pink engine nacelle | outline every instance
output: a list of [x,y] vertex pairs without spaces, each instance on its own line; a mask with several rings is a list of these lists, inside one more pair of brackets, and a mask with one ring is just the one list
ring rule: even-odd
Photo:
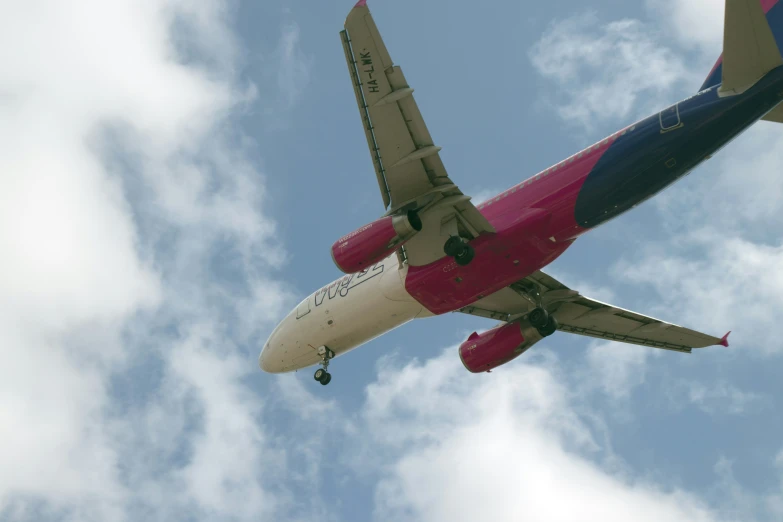
[[389,216],[375,221],[341,238],[332,245],[331,252],[334,263],[343,272],[349,274],[358,272],[377,263],[387,257],[397,248],[403,244],[422,229],[422,221],[415,212],[411,211],[405,215]]
[[493,329],[480,334],[474,332],[459,348],[459,354],[463,364],[467,370],[473,373],[487,372],[514,359],[523,353],[542,338],[541,334],[527,322],[514,322]]

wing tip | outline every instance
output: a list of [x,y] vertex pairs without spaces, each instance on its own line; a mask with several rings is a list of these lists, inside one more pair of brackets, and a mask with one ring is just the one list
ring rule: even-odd
[[725,347],[729,347],[729,345],[728,338],[731,332],[730,330],[729,332],[722,337],[718,344],[719,345]]
[[355,4],[354,8],[365,7],[366,7],[367,1],[368,0],[360,0]]

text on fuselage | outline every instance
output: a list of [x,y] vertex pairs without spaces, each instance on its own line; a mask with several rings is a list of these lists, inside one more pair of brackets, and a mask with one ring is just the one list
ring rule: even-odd
[[314,305],[317,307],[324,303],[325,298],[329,300],[339,297],[343,297],[347,296],[350,290],[361,284],[366,282],[375,277],[382,274],[384,267],[382,262],[371,267],[354,274],[347,275],[328,286],[321,289],[314,294]]

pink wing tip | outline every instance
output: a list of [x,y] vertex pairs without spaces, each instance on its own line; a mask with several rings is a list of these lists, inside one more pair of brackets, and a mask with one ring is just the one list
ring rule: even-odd
[[718,344],[725,347],[729,347],[728,337],[731,332],[731,331],[724,335]]
[[363,7],[367,6],[366,5],[366,0],[360,0],[355,4],[354,8]]

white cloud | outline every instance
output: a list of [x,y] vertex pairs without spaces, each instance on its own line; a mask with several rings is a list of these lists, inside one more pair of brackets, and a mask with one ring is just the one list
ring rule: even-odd
[[264,95],[263,104],[264,126],[271,130],[275,130],[288,127],[289,123],[288,115],[302,96],[310,81],[310,70],[313,64],[313,58],[303,52],[300,41],[301,37],[299,25],[293,21],[288,21],[282,27],[276,47],[265,56],[261,58],[260,76],[261,89]]
[[215,354],[213,346],[220,343],[208,331],[202,337],[197,334],[172,351],[168,361],[173,386],[181,386],[184,393],[193,393],[195,402],[201,405],[202,428],[196,435],[180,433],[181,440],[190,440],[192,447],[192,457],[182,469],[173,466],[175,476],[183,481],[188,503],[194,503],[207,513],[230,514],[238,519],[247,520],[263,519],[275,513],[277,498],[266,490],[261,477],[269,480],[280,471],[271,455],[263,455],[268,449],[268,442],[260,424],[261,402],[241,384],[241,379],[254,372],[254,367],[247,364],[247,360],[234,354],[222,355]]
[[587,355],[588,370],[589,374],[584,377],[584,381],[588,386],[600,389],[610,397],[614,399],[627,399],[634,388],[644,383],[647,358],[652,355],[651,349],[619,343],[602,343],[589,347]]
[[289,23],[283,29],[277,54],[280,64],[278,71],[278,87],[290,107],[301,94],[309,79],[309,61],[299,49],[299,39],[300,35],[299,26],[294,23]]
[[742,390],[731,384],[724,381],[708,384],[696,381],[681,381],[667,388],[667,393],[672,404],[676,408],[684,406],[684,402],[692,404],[708,414],[739,415],[764,406],[767,398],[760,394]]
[[597,124],[645,116],[673,101],[670,90],[689,78],[689,73],[680,56],[664,43],[658,33],[638,20],[624,19],[603,24],[592,12],[553,23],[529,52],[533,65],[542,76],[556,84],[555,96],[547,101],[554,105],[559,116],[567,122],[579,124],[588,131],[593,130]]
[[775,458],[775,464],[778,469],[779,475],[778,491],[771,494],[767,500],[767,505],[772,513],[776,514],[778,518],[783,517],[783,450],[782,448]]
[[661,223],[673,233],[681,233],[684,223],[693,223],[697,226],[718,230],[724,235],[748,235],[754,239],[764,238],[768,244],[775,241],[775,232],[783,223],[783,214],[779,210],[779,202],[783,196],[783,177],[779,176],[780,152],[783,142],[780,124],[765,122],[759,122],[701,166],[694,174],[695,182],[678,184],[675,189],[665,191],[653,200],[661,215]]
[[[255,89],[236,78],[239,54],[229,23],[231,7],[220,1],[83,2],[77,10],[61,2],[39,0],[7,6],[0,22],[0,173],[0,250],[4,255],[0,281],[0,343],[6,356],[0,375],[0,515],[35,520],[41,511],[78,520],[122,520],[130,513],[209,513],[211,518],[258,519],[259,514],[276,518],[287,497],[270,495],[278,487],[265,481],[264,472],[279,473],[284,463],[273,457],[260,415],[262,403],[248,392],[241,379],[256,367],[235,343],[252,342],[287,306],[288,289],[268,275],[286,257],[275,241],[275,226],[263,213],[264,179],[249,159],[250,142],[231,132],[230,112],[253,100]],[[111,393],[119,378],[140,395],[129,405]],[[136,389],[136,375],[162,375],[158,388]],[[286,45],[290,67],[301,76],[295,38]]]
[[779,520],[781,512],[780,505],[776,505],[780,500],[780,496],[773,492],[751,491],[744,487],[735,477],[733,468],[734,462],[722,456],[716,463],[713,468],[717,478],[717,482],[714,488],[714,494],[721,507],[721,511],[727,519],[736,520]]
[[662,20],[676,37],[679,43],[689,46],[694,46],[714,61],[718,58],[722,50],[725,0],[646,0],[646,6],[657,19]]
[[[779,310],[783,309],[783,275],[778,268],[783,265],[783,246],[769,246],[730,236],[711,228],[697,229],[691,232],[684,232],[663,244],[650,244],[636,255],[630,256],[617,263],[615,272],[618,277],[634,283],[651,285],[658,293],[660,305],[651,310],[675,318],[675,322],[712,333],[718,337],[732,329],[729,349],[750,357],[783,352],[783,346],[776,332]],[[712,350],[726,350],[720,346]]]
[[619,475],[592,462],[590,457],[611,451],[596,443],[593,433],[584,420],[591,412],[577,411],[558,370],[515,362],[490,374],[469,375],[461,367],[454,348],[439,357],[421,364],[414,362],[400,369],[382,364],[377,382],[368,387],[364,418],[369,433],[360,436],[369,447],[357,457],[368,466],[367,453],[383,460],[382,479],[375,492],[376,516],[379,520],[564,520],[720,520],[717,516],[698,497],[679,489],[653,483],[636,476]]
[[276,384],[279,391],[279,404],[284,406],[292,413],[296,415],[305,421],[315,420],[320,418],[322,425],[327,422],[335,415],[339,414],[337,403],[332,400],[327,400],[322,398],[315,394],[311,388],[305,387],[300,379],[296,378],[296,374],[288,374],[276,379]]

